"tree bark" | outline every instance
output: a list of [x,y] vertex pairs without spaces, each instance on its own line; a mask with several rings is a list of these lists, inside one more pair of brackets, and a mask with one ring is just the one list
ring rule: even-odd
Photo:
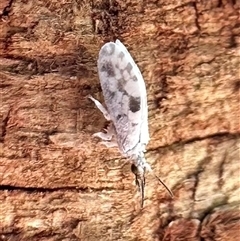
[[[230,241],[237,240],[240,228],[239,199],[239,151],[240,135],[239,114],[240,60],[239,56],[240,32],[240,0],[184,1],[117,1],[113,0],[85,1],[47,1],[5,0],[0,2],[0,102],[0,240],[105,240],[195,240],[225,240]],[[103,102],[96,66],[99,49],[106,41],[114,41],[118,38],[124,43],[140,68],[145,79],[148,95],[150,140],[145,157],[154,170],[174,193],[174,200],[150,173],[146,177],[146,184],[144,208],[140,209],[140,197],[130,170],[130,163],[120,155],[118,149],[108,149],[91,135],[101,130],[106,124],[104,118],[87,96],[92,95]]]

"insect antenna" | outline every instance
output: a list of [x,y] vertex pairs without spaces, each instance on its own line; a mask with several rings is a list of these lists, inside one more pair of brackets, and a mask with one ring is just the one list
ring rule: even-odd
[[162,180],[153,172],[152,171],[153,174],[158,180],[165,188],[168,192],[171,197],[173,198],[174,196],[172,192]]
[[168,192],[171,197],[173,198],[174,196],[171,190],[170,191],[170,187],[169,189],[166,184],[155,174],[150,165],[146,163],[146,169],[152,173],[159,182],[159,183],[163,185]]

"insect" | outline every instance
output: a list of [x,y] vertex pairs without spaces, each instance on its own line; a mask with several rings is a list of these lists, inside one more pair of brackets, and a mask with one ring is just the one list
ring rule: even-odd
[[[118,147],[122,155],[130,159],[132,163],[131,170],[135,175],[135,182],[139,189],[141,194],[141,207],[143,207],[144,201],[145,173],[147,171],[152,171],[144,156],[145,148],[149,141],[148,118],[147,93],[144,80],[140,71],[127,49],[118,39],[116,42],[108,42],[100,50],[97,64],[99,77],[105,102],[106,108],[97,100],[90,96],[89,98],[94,102],[98,109],[102,112],[104,116],[111,123],[105,131],[106,132],[98,132],[93,135],[102,139],[102,143],[109,147]],[[154,173],[154,175],[167,190],[172,197],[173,195],[171,191]]]

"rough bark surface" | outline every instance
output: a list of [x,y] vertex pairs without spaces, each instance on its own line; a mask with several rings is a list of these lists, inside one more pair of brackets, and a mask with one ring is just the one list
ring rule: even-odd
[[[0,240],[89,240],[142,240],[233,241],[239,238],[240,222],[239,203],[239,155],[240,133],[239,115],[240,21],[240,0],[169,0],[149,1],[129,0],[125,1],[105,0],[82,1],[74,0],[35,0],[2,0],[0,4],[0,181]],[[115,149],[106,149],[91,135],[105,127],[105,119],[86,96],[90,94],[103,101],[96,69],[96,61],[100,48],[106,41],[120,39],[128,48],[143,73],[147,86],[149,110],[149,123],[151,140],[147,148],[146,158],[155,171],[172,190],[175,196],[173,200],[151,175],[147,175],[145,204],[143,209],[139,208],[140,200],[129,165]]]

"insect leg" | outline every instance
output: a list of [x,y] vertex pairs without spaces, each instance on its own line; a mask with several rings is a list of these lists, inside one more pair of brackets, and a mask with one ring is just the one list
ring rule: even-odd
[[112,121],[107,127],[107,129],[103,129],[107,132],[98,132],[92,135],[95,137],[98,137],[104,141],[110,141],[115,142],[111,139],[116,136],[116,134],[115,130],[113,126],[113,125]]
[[110,123],[108,127],[107,128],[106,130],[105,128],[106,133],[100,132],[93,134],[93,136],[101,138],[103,141],[99,143],[106,145],[105,146],[109,148],[113,147],[117,147],[118,145],[117,141],[116,140],[116,134],[115,129],[112,123]]
[[101,111],[104,116],[106,120],[110,121],[111,119],[108,112],[104,106],[97,100],[91,96],[87,97],[92,100],[100,111]]
[[115,141],[103,141],[99,143],[103,144],[108,148],[117,147],[118,145],[119,144]]
[[113,134],[106,132],[108,133],[98,132],[92,135],[95,137],[98,137],[104,141],[110,141],[112,138]]

